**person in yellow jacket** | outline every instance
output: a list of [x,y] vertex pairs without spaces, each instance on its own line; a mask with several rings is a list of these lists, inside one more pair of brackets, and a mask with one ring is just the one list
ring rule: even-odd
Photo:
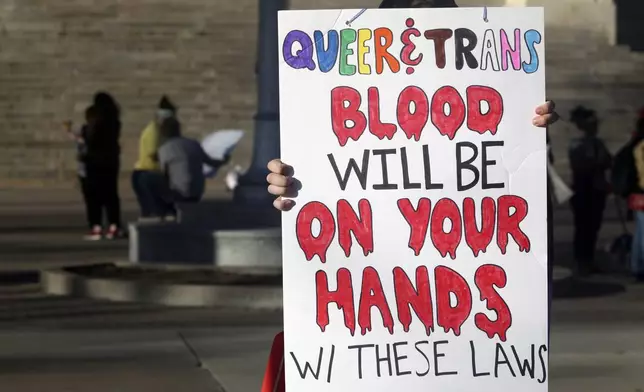
[[167,97],[163,96],[160,101],[158,107],[154,120],[147,125],[142,132],[139,141],[139,153],[132,176],[132,185],[140,207],[140,214],[142,218],[162,218],[165,210],[164,206],[157,205],[158,196],[154,193],[162,189],[165,182],[165,178],[160,166],[158,158],[158,150],[160,146],[159,126],[166,119],[176,117],[177,109]]

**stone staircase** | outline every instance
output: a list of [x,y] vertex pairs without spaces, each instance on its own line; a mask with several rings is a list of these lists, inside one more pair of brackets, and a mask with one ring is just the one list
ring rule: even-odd
[[577,29],[573,30],[549,25],[546,30],[546,72],[548,97],[556,101],[558,111],[564,119],[550,130],[557,170],[565,177],[569,176],[567,150],[570,139],[578,135],[578,132],[568,120],[570,110],[580,104],[597,110],[601,121],[600,135],[605,141],[610,150],[614,152],[626,142],[634,128],[634,124],[637,113],[644,104],[644,53],[633,52],[625,47],[609,45],[606,38],[590,30]]
[[[94,91],[103,89],[113,93],[123,108],[122,164],[125,178],[135,158],[138,134],[149,120],[160,95],[167,93],[177,102],[186,133],[195,136],[218,129],[252,129],[255,104],[255,37],[257,18],[257,0],[218,1],[200,0],[7,0],[0,3],[0,183],[4,187],[21,187],[31,184],[67,183],[75,177],[74,149],[60,129],[60,122],[71,117],[78,125]],[[604,33],[578,22],[567,29],[558,18],[546,31],[548,95],[557,101],[559,111],[565,116],[574,105],[581,103],[598,109],[603,121],[602,135],[614,151],[632,129],[635,111],[644,104],[644,57],[621,47],[610,46]],[[376,0],[291,0],[291,8],[356,8],[373,6]],[[566,150],[569,138],[576,132],[563,120],[552,132],[558,168],[565,174],[567,169]],[[243,166],[251,159],[251,137],[245,137],[232,159]],[[476,5],[482,1],[461,0],[461,6]],[[500,0],[485,0],[486,5],[502,5]],[[560,0],[577,4],[583,0]]]
[[[70,118],[80,125],[84,110],[97,90],[106,90],[114,95],[123,109],[123,166],[126,171],[132,167],[139,133],[151,118],[160,95],[167,93],[178,105],[186,133],[196,136],[222,128],[251,129],[255,102],[254,87],[256,1],[215,2],[206,0],[56,0],[10,0],[0,3],[0,148],[0,183],[18,186],[36,181],[63,182],[75,178],[74,148],[61,130],[61,121]],[[241,156],[250,156],[250,139],[240,145]]]

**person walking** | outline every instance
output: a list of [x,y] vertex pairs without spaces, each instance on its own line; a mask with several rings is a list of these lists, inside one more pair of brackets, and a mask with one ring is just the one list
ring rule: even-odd
[[132,186],[137,198],[140,209],[140,216],[144,219],[150,218],[155,219],[163,218],[164,210],[158,203],[156,193],[164,186],[165,180],[159,162],[158,151],[160,144],[159,128],[163,121],[169,118],[176,118],[177,112],[176,106],[164,95],[159,102],[157,110],[155,114],[155,119],[150,122],[142,132],[139,141],[139,154],[132,175]]
[[571,200],[571,205],[574,217],[574,229],[573,250],[577,269],[580,274],[588,274],[596,271],[594,260],[598,234],[601,227],[607,196],[610,190],[607,173],[612,163],[612,157],[602,140],[597,137],[599,126],[599,120],[594,110],[588,109],[581,105],[571,111],[570,120],[582,132],[582,136],[572,140],[569,149],[569,159],[572,171],[573,182],[572,187],[574,194]]
[[[119,106],[112,96],[104,92],[99,92],[94,97],[94,103],[88,110],[88,122],[84,139],[86,148],[84,157],[88,205],[88,219],[90,223],[90,233],[84,238],[88,240],[114,239],[122,236],[120,202],[118,191],[118,180],[120,165],[120,147],[119,142],[121,127]],[[107,230],[103,229],[103,215],[104,211],[107,219]]]
[[633,274],[638,282],[644,282],[644,110],[637,121],[636,130],[631,143],[636,175],[636,183],[633,191],[629,198],[629,208],[634,211],[636,224],[636,228],[631,250],[631,270]]

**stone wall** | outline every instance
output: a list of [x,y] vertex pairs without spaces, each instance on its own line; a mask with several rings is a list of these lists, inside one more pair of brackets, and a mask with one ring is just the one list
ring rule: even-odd
[[[133,165],[139,132],[151,118],[157,101],[162,94],[168,94],[178,105],[186,133],[196,136],[218,129],[233,128],[251,131],[255,104],[255,80],[254,76],[257,12],[257,0],[5,0],[0,3],[0,182],[0,188],[61,184],[65,186],[75,177],[74,149],[59,126],[64,119],[72,118],[78,125],[94,91],[103,90],[111,92],[122,106],[124,127],[122,136],[124,179]],[[593,40],[603,40],[597,31],[606,0],[460,0],[461,5],[503,5],[507,2],[548,3],[549,16],[554,24],[564,24],[583,4],[596,4],[582,14],[593,18],[577,23],[591,29]],[[553,35],[548,35],[550,50],[559,60],[559,71],[547,73],[558,80],[558,92],[576,89],[575,81],[568,83],[568,75],[586,75],[577,71],[579,63],[564,65],[569,49],[557,53]],[[373,7],[377,0],[291,0],[291,8],[350,8]],[[246,165],[250,158],[252,132],[250,131],[233,158],[235,162]],[[574,52],[573,56],[597,55],[595,44],[588,43]],[[630,55],[620,52],[622,64],[630,62]],[[630,69],[629,74],[640,72],[636,69]]]
[[[74,148],[61,130],[61,122],[69,118],[79,125],[84,110],[96,90],[106,90],[115,96],[123,110],[122,162],[124,178],[133,164],[138,134],[151,118],[158,99],[166,92],[178,105],[186,133],[196,136],[218,129],[231,128],[251,131],[255,104],[255,80],[254,76],[257,14],[257,0],[214,1],[204,0],[6,0],[0,3],[0,175],[0,188],[69,183],[75,176]],[[372,1],[301,0],[291,2],[295,8],[368,6]],[[250,159],[251,132],[236,153],[235,160],[243,165]]]
[[256,14],[256,2],[252,0],[223,1],[197,0],[16,0],[3,3],[0,13],[0,136],[0,181],[7,185],[24,185],[45,180],[66,181],[74,176],[73,148],[61,130],[60,123],[69,117],[80,123],[83,111],[96,90],[106,90],[113,94],[122,106],[124,127],[122,142],[124,168],[132,167],[137,135],[151,117],[157,101],[166,92],[177,102],[188,133],[194,134],[229,127],[249,129],[254,103],[254,61]]

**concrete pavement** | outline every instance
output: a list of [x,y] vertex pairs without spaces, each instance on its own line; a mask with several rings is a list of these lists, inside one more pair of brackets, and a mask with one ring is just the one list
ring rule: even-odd
[[[555,300],[553,307],[553,320],[550,355],[550,392],[572,392],[576,391],[595,392],[644,392],[644,302],[644,285],[632,285],[612,280],[611,284],[624,285],[624,292],[605,296]],[[215,331],[189,330],[184,333],[204,364],[230,392],[244,392],[258,390],[272,340],[277,329],[273,327],[227,328],[223,327]],[[596,285],[603,284],[595,280]]]
[[[7,285],[10,279],[0,281],[0,390],[23,392],[71,392],[91,390],[97,392],[162,391],[220,392],[223,385],[228,392],[258,391],[273,336],[281,327],[281,315],[277,313],[248,313],[217,309],[176,309],[144,304],[118,303],[42,295],[33,274],[23,272],[20,284]],[[629,392],[644,391],[644,309],[644,286],[631,283],[627,277],[616,275],[589,278],[582,281],[568,279],[555,287],[551,352],[551,391]],[[126,242],[84,242],[80,240],[84,227],[81,205],[64,197],[52,201],[6,200],[0,194],[0,274],[18,270],[27,271],[61,264],[119,260],[126,257]],[[556,220],[558,263],[569,264],[570,222],[563,209]],[[604,243],[621,230],[618,223],[609,218],[602,236]],[[125,201],[125,215],[133,217],[135,213],[132,202]]]
[[[249,313],[218,309],[179,309],[140,304],[124,304],[73,298],[42,296],[34,283],[12,287],[4,287],[0,302],[0,385],[11,386],[11,391],[43,391],[73,391],[125,392],[146,390],[219,392],[222,386],[228,392],[258,391],[273,337],[281,328],[281,313]],[[600,277],[578,282],[568,282],[565,286],[577,286],[576,295],[558,298],[553,305],[553,322],[550,364],[550,391],[633,392],[644,389],[644,311],[644,286],[633,284],[623,278]]]
[[[115,303],[73,298],[44,296],[39,292],[37,284],[3,286],[0,293],[0,390],[22,392],[79,392],[84,391],[111,392],[160,391],[223,392],[220,384],[196,353],[186,335],[207,336],[217,341],[223,337],[225,342],[231,342],[219,330],[234,330],[242,326],[259,324],[277,329],[281,321],[281,314],[234,312],[229,310],[207,309],[178,309],[142,304]],[[207,346],[211,355],[228,355],[223,344]]]

